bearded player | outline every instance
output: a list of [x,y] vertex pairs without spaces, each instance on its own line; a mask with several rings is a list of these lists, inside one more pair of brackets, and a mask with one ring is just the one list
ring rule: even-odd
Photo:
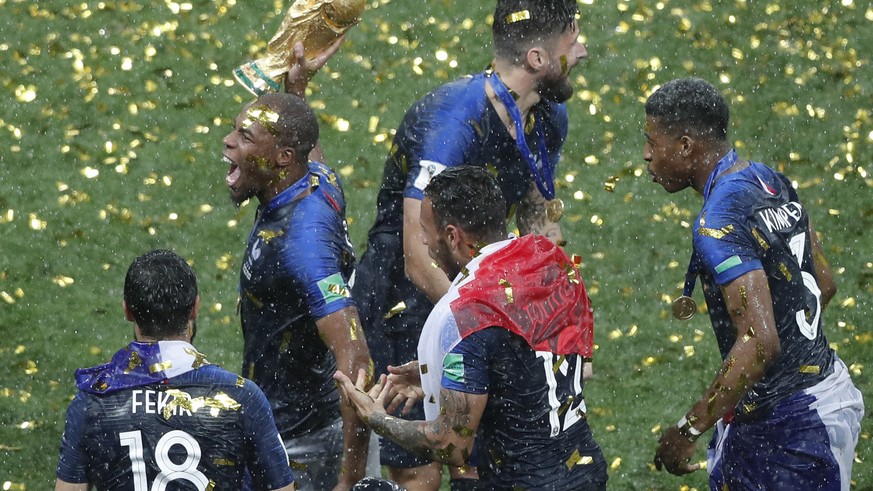
[[416,454],[458,467],[469,463],[474,444],[481,450],[476,460],[480,481],[474,489],[605,490],[607,478],[605,459],[588,426],[583,390],[583,366],[593,353],[593,317],[584,285],[574,264],[560,249],[542,236],[531,235],[507,239],[506,222],[501,210],[505,202],[495,178],[488,171],[470,165],[446,170],[435,177],[425,191],[420,224],[428,252],[442,271],[454,278],[447,294],[439,301],[428,318],[419,346],[419,365],[425,402],[439,400],[429,421],[408,421],[388,415],[384,408],[394,400],[390,382],[384,376],[382,390],[372,390],[375,400],[362,391],[363,375],[357,388],[341,371],[336,376],[361,416],[374,431]]
[[[566,102],[574,92],[569,80],[570,72],[588,53],[579,40],[576,0],[498,0],[494,14],[493,33],[494,62],[488,70],[442,85],[412,105],[401,122],[385,165],[377,207],[377,218],[369,233],[367,248],[360,261],[353,290],[378,372],[384,374],[389,365],[397,366],[416,358],[416,346],[426,317],[451,284],[445,273],[432,267],[420,233],[419,218],[424,190],[432,178],[446,168],[467,165],[485,167],[495,174],[507,204],[503,216],[515,219],[521,234],[540,234],[559,244],[563,241],[559,224],[561,203],[555,194],[554,177],[568,129]],[[438,467],[384,440],[381,455],[393,478],[413,491],[438,489],[439,483]],[[412,411],[410,418],[424,418],[420,404]]]

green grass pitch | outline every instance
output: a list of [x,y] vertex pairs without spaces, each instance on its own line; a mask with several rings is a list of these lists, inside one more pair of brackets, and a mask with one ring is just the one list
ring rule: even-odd
[[[132,258],[153,247],[170,247],[190,260],[198,274],[203,305],[198,346],[213,362],[238,371],[242,338],[235,309],[239,262],[255,206],[232,207],[225,188],[221,141],[248,94],[232,80],[231,69],[263,50],[290,1],[171,0],[0,0],[0,265],[0,489],[34,490],[51,488],[66,407],[74,392],[73,369],[104,362],[133,335],[120,309],[123,275]],[[683,323],[670,319],[669,300],[679,294],[690,245],[690,226],[701,199],[690,192],[670,196],[648,180],[642,155],[643,100],[659,84],[678,76],[703,76],[725,92],[732,109],[731,137],[742,156],[774,165],[795,182],[818,228],[840,289],[825,316],[826,333],[871,403],[873,360],[873,118],[873,6],[859,0],[582,0],[579,24],[590,58],[572,73],[577,91],[570,103],[571,128],[560,170],[559,193],[568,207],[563,224],[569,252],[580,254],[596,317],[595,379],[586,386],[589,420],[610,464],[610,490],[707,490],[704,472],[680,478],[657,472],[650,464],[661,425],[674,424],[709,382],[719,365],[715,342],[705,314]],[[383,162],[395,128],[408,105],[436,85],[485,67],[490,61],[490,17],[494,1],[371,0],[360,25],[351,32],[343,48],[313,80],[309,101],[319,115],[327,161],[344,176],[352,238],[360,252],[372,220]],[[855,463],[854,489],[873,489],[873,453],[867,416]]]

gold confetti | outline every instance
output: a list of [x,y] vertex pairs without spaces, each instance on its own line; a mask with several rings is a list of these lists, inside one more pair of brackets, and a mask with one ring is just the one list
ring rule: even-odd
[[171,360],[165,360],[165,361],[153,364],[149,368],[149,372],[152,374],[172,368],[173,365]]
[[504,291],[507,304],[511,304],[514,302],[512,285],[508,281],[504,279],[500,279],[499,284],[504,287]]
[[460,436],[464,438],[468,438],[476,434],[475,430],[464,426],[453,426],[453,431]]
[[529,20],[531,18],[529,10],[523,10],[521,11],[514,12],[508,15],[505,20],[507,24],[511,24],[517,22],[525,20]]
[[725,377],[729,374],[733,367],[736,362],[736,358],[733,356],[729,356],[725,361],[722,368],[721,373],[722,376]]
[[698,233],[700,236],[711,237],[717,239],[721,239],[730,234],[733,230],[733,225],[728,225],[720,229],[714,229],[702,227],[698,229]]
[[181,410],[186,410],[192,413],[196,413],[201,409],[205,408],[209,409],[209,414],[213,417],[217,417],[222,410],[229,411],[237,411],[242,407],[239,403],[223,392],[217,392],[214,397],[205,397],[203,396],[192,398],[189,393],[176,389],[169,389],[165,393],[174,398],[164,406],[162,410],[163,418],[169,420],[176,413]]
[[270,241],[275,238],[280,237],[284,235],[284,230],[260,230],[257,236],[264,240],[265,243],[269,244]]
[[186,347],[184,348],[184,352],[194,357],[195,359],[192,363],[191,368],[197,369],[205,365],[209,365],[210,363],[203,354],[199,353],[197,350]]
[[778,267],[780,272],[782,273],[786,280],[790,282],[792,280],[793,276],[785,263],[780,263]]
[[566,465],[568,469],[572,469],[575,465],[591,465],[594,461],[592,456],[584,455],[586,456],[581,455],[578,449],[575,449],[568,460],[566,461]]
[[566,263],[562,265],[570,283],[575,284],[579,284],[580,280],[578,277],[577,271],[575,267],[572,263]]
[[450,459],[454,452],[456,448],[454,444],[450,443],[443,449],[436,448],[434,451],[435,460],[440,461],[445,461]]
[[765,348],[763,344],[764,343],[758,342],[756,344],[756,349],[757,361],[761,364],[763,364],[767,361]]
[[251,106],[246,113],[246,117],[241,124],[242,129],[247,129],[258,122],[262,126],[274,137],[278,136],[278,129],[277,124],[280,116],[267,105]]
[[354,317],[349,317],[349,328],[350,338],[353,342],[358,340],[358,328],[357,319]]
[[384,315],[384,319],[389,319],[402,312],[407,308],[405,302],[401,301],[395,305]]
[[125,368],[124,373],[128,373],[128,374],[138,367],[142,365],[142,359],[137,351],[131,351],[126,369]]
[[283,353],[287,351],[293,338],[293,332],[287,329],[283,334],[279,346],[279,352]]

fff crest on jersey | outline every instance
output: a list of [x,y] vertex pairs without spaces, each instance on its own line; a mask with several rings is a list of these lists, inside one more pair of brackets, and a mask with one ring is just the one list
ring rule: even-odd
[[697,305],[693,298],[683,295],[674,300],[672,304],[672,312],[674,317],[679,320],[687,320],[693,317],[697,309]]

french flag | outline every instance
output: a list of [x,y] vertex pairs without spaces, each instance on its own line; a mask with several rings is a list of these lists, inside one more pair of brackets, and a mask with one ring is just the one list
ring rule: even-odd
[[756,177],[761,186],[764,190],[767,193],[772,196],[776,196],[777,192],[774,188],[765,182],[759,177],[761,176],[756,175]]

